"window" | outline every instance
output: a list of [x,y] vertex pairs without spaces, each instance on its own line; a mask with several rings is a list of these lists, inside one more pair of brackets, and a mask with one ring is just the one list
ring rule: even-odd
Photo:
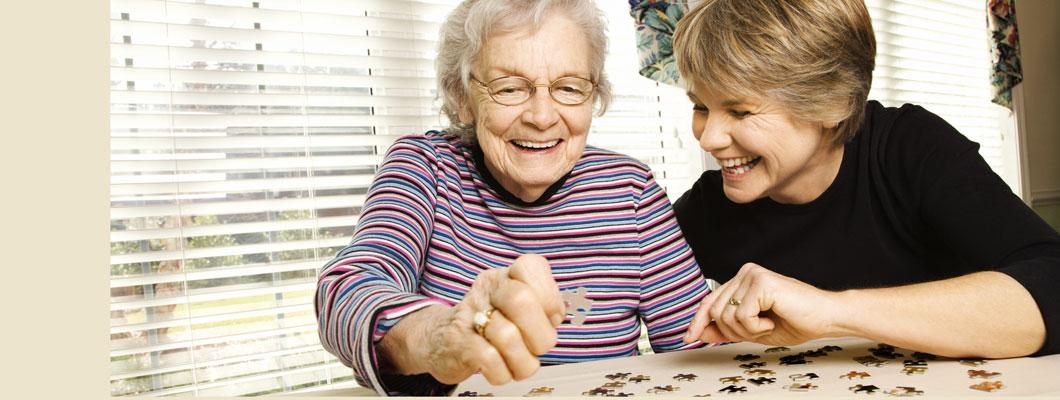
[[[457,1],[329,0],[211,0],[207,1],[115,0],[111,1],[111,394],[116,395],[251,395],[353,386],[352,373],[319,346],[312,302],[318,268],[350,240],[366,192],[384,152],[396,137],[446,126],[435,99],[433,62],[438,24]],[[595,119],[589,142],[633,155],[652,165],[661,183],[679,196],[702,169],[697,146],[682,146],[690,126],[684,91],[659,85],[638,75],[632,21],[624,3],[604,4],[612,22],[612,54],[606,67],[615,84],[615,102],[606,117]]]
[[981,145],[980,153],[995,172],[1004,178],[1010,187],[1018,188],[1018,179],[1005,163],[1005,147],[1014,145],[1002,141],[1003,130],[1011,128],[1012,122],[1008,110],[991,102],[990,72],[991,64],[989,34],[986,24],[986,1],[948,0],[866,0],[877,39],[877,55],[872,88],[869,97],[894,108],[905,103],[917,104],[942,117],[960,132]]

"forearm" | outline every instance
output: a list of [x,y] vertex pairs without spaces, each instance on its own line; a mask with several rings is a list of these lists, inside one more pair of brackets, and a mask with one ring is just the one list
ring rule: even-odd
[[411,375],[429,372],[427,362],[430,349],[427,343],[433,330],[442,325],[439,321],[447,316],[449,307],[441,305],[432,305],[419,310],[406,316],[393,326],[379,342],[377,347],[385,372],[403,375]]
[[829,336],[860,336],[897,346],[949,357],[977,357],[1000,358],[1026,356],[1038,350],[1045,341],[1045,325],[1036,303],[1024,287],[1007,275],[997,272],[980,272],[945,280],[892,288],[847,290],[836,294],[837,319]]

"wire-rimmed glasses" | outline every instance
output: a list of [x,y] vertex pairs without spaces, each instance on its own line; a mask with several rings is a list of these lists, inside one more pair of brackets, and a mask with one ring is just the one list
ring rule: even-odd
[[579,105],[590,99],[595,86],[593,82],[587,79],[572,76],[559,78],[548,84],[536,84],[525,78],[518,76],[505,76],[484,83],[471,76],[471,80],[487,89],[489,96],[497,103],[508,106],[515,106],[526,102],[536,91],[537,87],[547,87],[550,95],[556,102],[566,105]]

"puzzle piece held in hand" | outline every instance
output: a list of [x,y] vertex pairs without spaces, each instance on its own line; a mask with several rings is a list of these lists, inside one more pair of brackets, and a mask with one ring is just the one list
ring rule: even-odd
[[573,325],[582,325],[584,322],[588,313],[592,308],[593,301],[588,298],[588,290],[584,287],[578,287],[578,289],[562,291],[561,296],[566,307],[566,313],[573,316],[571,321]]

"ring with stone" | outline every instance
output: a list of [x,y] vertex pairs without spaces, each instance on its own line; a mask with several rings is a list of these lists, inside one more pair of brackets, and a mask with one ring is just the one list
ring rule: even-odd
[[740,300],[736,299],[735,297],[731,297],[728,302],[728,304],[735,306],[739,306],[741,304]]
[[473,316],[472,325],[474,329],[479,335],[484,337],[484,332],[490,321],[491,316],[495,310],[493,307],[485,311],[480,311],[476,312]]

